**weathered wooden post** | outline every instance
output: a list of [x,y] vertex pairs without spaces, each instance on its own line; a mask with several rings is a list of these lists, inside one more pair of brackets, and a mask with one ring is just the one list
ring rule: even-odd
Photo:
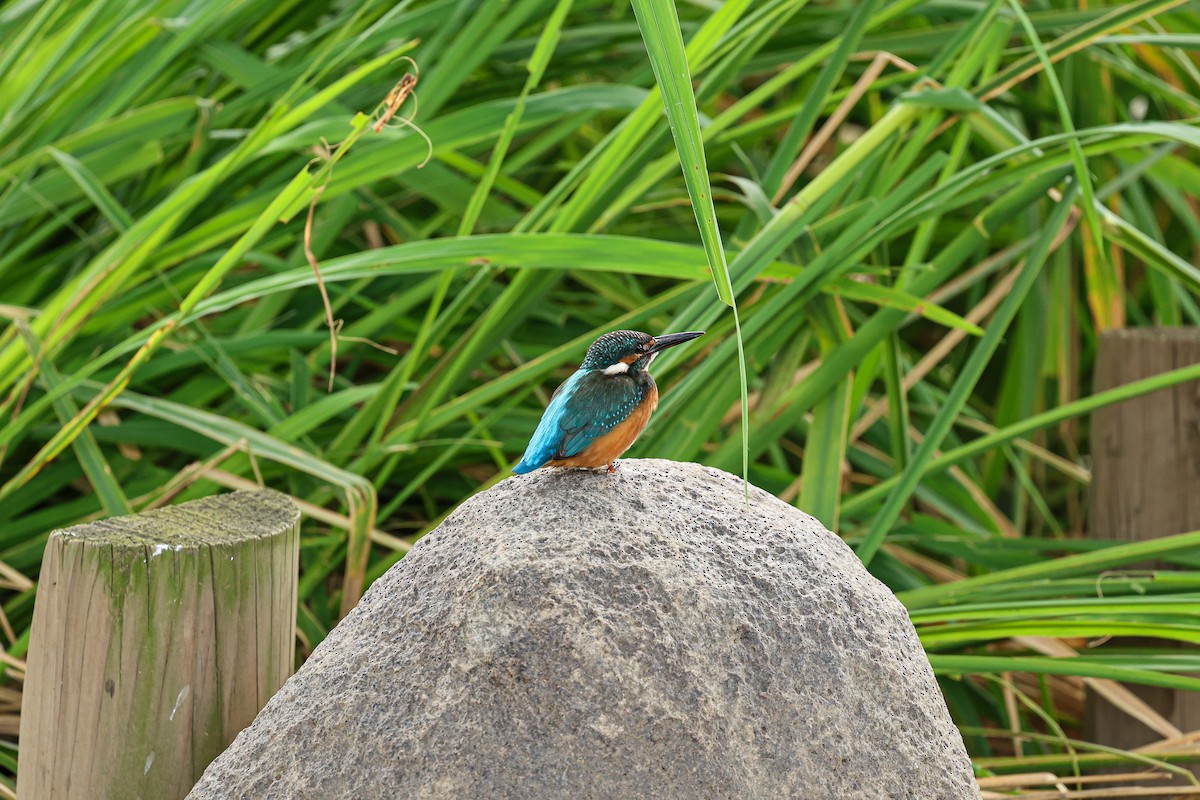
[[33,620],[20,735],[18,791],[21,800],[172,800],[184,797],[205,768],[253,718],[293,671],[300,513],[286,495],[266,491],[225,494],[131,516],[77,526],[51,534],[42,567]]
[[[1092,418],[1091,441],[1093,463],[1090,534],[1098,538],[1142,540],[1200,529],[1200,380],[1136,398],[1098,411]],[[1114,330],[1102,333],[1099,341],[1094,390],[1099,391],[1200,362],[1200,328]],[[1094,741],[1130,750],[1162,737],[1146,727],[1130,723],[1129,716],[1099,696],[1091,695],[1088,700],[1088,734]],[[1155,687],[1130,687],[1181,731],[1200,730],[1200,694]]]

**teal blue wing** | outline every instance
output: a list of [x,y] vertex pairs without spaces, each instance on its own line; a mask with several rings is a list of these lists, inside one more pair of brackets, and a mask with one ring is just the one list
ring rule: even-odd
[[563,459],[579,455],[598,439],[610,432],[631,414],[643,397],[643,391],[634,380],[624,377],[610,377],[598,372],[589,373],[590,380],[581,381],[570,402],[568,402],[559,422],[562,437],[554,459]]
[[523,474],[543,466],[550,461],[573,457],[584,451],[587,447],[627,418],[640,401],[643,393],[635,381],[622,378],[615,378],[591,371],[578,371],[559,387],[543,415],[521,461],[513,469],[514,473]]
[[589,373],[577,371],[557,388],[538,425],[527,447],[522,459],[513,469],[514,474],[522,474],[527,473],[543,466],[553,458],[561,444],[563,434],[558,425],[569,401],[577,389],[580,381]]

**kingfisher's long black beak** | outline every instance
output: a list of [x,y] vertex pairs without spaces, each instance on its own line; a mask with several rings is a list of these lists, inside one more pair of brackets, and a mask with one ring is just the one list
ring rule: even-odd
[[705,334],[704,330],[670,334],[666,334],[655,337],[655,342],[648,351],[648,353],[655,353],[697,338]]

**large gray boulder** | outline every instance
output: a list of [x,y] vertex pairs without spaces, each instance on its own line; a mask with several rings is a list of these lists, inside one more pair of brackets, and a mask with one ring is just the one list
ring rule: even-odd
[[545,470],[507,480],[467,502],[380,579],[255,720],[207,770],[189,797],[195,800],[341,798],[756,798],[953,800],[978,796],[968,759],[905,610],[885,586],[869,575],[846,545],[812,518],[754,487],[747,508],[740,478],[710,468],[661,460],[625,460],[616,474]]

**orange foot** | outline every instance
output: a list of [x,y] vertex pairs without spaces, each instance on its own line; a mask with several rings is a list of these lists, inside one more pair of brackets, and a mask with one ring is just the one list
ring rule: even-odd
[[609,474],[615,474],[616,470],[616,463],[615,459],[614,461],[608,464],[607,470]]

